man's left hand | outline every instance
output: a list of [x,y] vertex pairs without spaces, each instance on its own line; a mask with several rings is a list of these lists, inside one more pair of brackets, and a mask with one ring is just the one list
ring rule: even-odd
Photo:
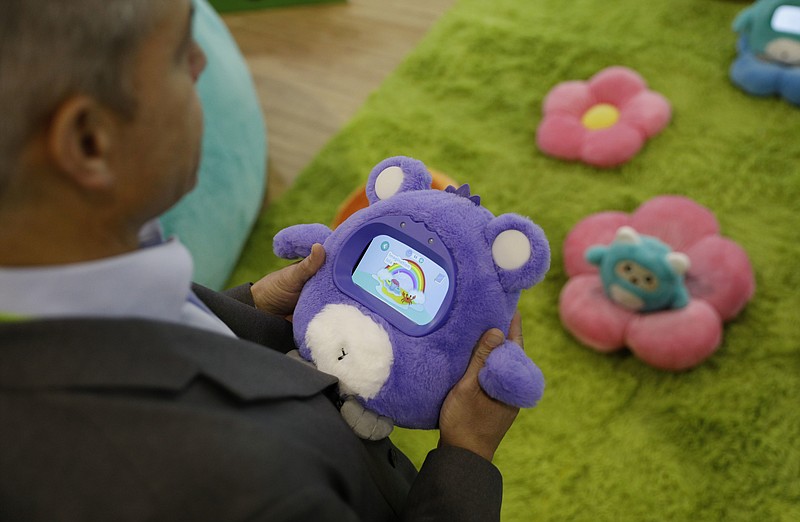
[[257,309],[272,314],[288,317],[292,315],[304,285],[323,265],[326,257],[324,249],[321,244],[314,244],[308,257],[294,264],[267,275],[252,285],[251,291]]

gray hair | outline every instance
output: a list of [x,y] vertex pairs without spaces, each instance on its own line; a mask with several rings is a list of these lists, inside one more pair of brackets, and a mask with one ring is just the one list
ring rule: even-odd
[[164,0],[2,0],[0,11],[0,193],[17,167],[21,147],[43,126],[62,102],[71,95],[82,94],[90,96],[127,118],[133,117],[137,105],[132,83],[132,58],[140,43],[153,28],[164,5],[170,3]]

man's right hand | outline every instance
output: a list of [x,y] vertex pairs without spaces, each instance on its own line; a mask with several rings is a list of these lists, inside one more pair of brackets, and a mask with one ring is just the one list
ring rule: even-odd
[[[519,408],[508,405],[491,398],[481,388],[478,381],[478,374],[492,350],[501,345],[505,339],[503,333],[498,329],[491,329],[482,336],[474,350],[465,374],[451,390],[445,399],[439,416],[440,445],[449,445],[469,450],[491,461],[497,448],[518,414]],[[516,312],[509,329],[509,339],[523,347],[521,316]]]

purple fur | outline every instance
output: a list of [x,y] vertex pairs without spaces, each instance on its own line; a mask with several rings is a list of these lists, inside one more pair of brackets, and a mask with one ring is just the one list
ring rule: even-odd
[[325,240],[331,235],[331,229],[325,225],[319,224],[301,224],[289,227],[278,232],[273,240],[273,251],[279,257],[286,259],[294,259],[309,256],[314,243],[324,244]]
[[518,230],[527,236],[531,243],[531,256],[527,263],[518,269],[509,271],[499,271],[499,277],[504,289],[509,292],[525,289],[542,281],[550,266],[550,251],[549,244],[542,229],[529,220],[520,220],[518,216],[511,214],[504,214],[494,219],[486,228],[485,236],[487,241],[490,245],[501,232],[508,230]]
[[[395,424],[410,428],[431,429],[436,427],[440,408],[446,394],[464,373],[473,349],[483,332],[494,327],[507,332],[522,289],[532,286],[541,280],[549,264],[549,247],[541,229],[522,216],[507,214],[498,218],[467,195],[429,189],[431,177],[421,162],[404,157],[388,158],[374,168],[367,184],[367,194],[372,204],[349,217],[323,243],[327,256],[322,268],[305,286],[293,316],[295,339],[303,357],[311,360],[311,350],[306,344],[306,333],[309,324],[328,304],[346,304],[356,308],[386,331],[392,346],[394,358],[388,378],[373,398],[356,397],[365,407],[394,420]],[[440,328],[422,337],[412,337],[402,333],[376,314],[339,291],[333,280],[333,261],[350,234],[371,219],[388,215],[407,215],[434,231],[451,253],[456,266],[454,298],[449,316]],[[541,373],[521,350],[502,347],[495,350],[482,373],[481,383],[490,395],[516,406],[534,405],[541,396],[543,385]],[[519,230],[529,238],[532,248],[531,260],[519,269],[507,271],[499,268],[492,257],[492,241],[505,229]],[[276,236],[276,253],[308,251],[318,236],[305,229],[290,234],[291,227]],[[399,166],[404,170],[405,178],[398,193],[382,201],[375,194],[375,178],[390,166]]]
[[375,191],[375,183],[378,175],[386,169],[392,167],[400,167],[406,175],[404,181],[398,191],[403,192],[430,189],[432,185],[432,177],[425,166],[421,161],[412,158],[400,156],[396,156],[387,159],[379,163],[370,173],[366,187],[366,194],[371,206],[380,200]]
[[473,202],[476,206],[480,206],[481,202],[481,199],[479,195],[471,195],[470,187],[467,183],[458,188],[451,186],[445,187],[445,192],[455,194],[468,199]]
[[488,395],[502,402],[522,407],[534,407],[544,392],[544,379],[540,369],[528,358],[517,344],[510,341],[506,342],[492,351],[487,359],[486,363],[479,373],[479,382],[481,386]]

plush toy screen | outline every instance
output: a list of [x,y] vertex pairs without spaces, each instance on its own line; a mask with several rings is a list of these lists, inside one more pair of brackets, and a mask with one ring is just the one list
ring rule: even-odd
[[443,246],[437,235],[422,224],[403,216],[389,216],[368,222],[345,240],[345,245],[334,266],[334,283],[345,293],[384,318],[400,330],[411,336],[425,335],[441,326],[449,311],[454,291],[454,266],[449,253]]
[[373,239],[354,271],[352,277],[353,282],[379,299],[387,303],[418,325],[426,325],[431,323],[440,309],[449,288],[449,278],[444,268],[401,241],[387,235],[382,234]]
[[800,34],[800,7],[784,5],[776,9],[771,20],[771,26],[774,31],[792,34]]

